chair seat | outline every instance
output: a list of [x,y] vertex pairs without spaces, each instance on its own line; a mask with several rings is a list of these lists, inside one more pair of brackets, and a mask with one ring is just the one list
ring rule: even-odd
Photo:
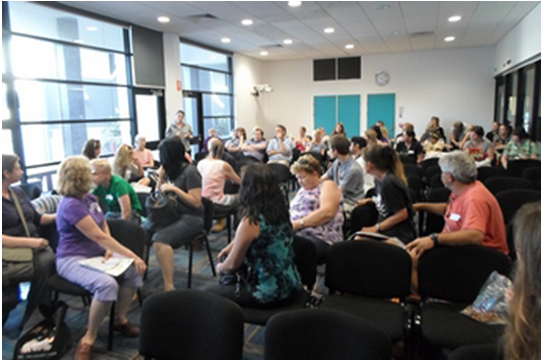
[[57,292],[77,296],[92,296],[91,293],[80,286],[65,279],[56,273],[47,280],[47,284],[50,289]]
[[321,304],[319,308],[324,308],[342,311],[361,318],[375,326],[387,334],[393,342],[399,341],[403,338],[403,334],[406,314],[403,306],[399,304],[385,301],[381,299],[364,298],[357,296],[346,295],[331,295]]
[[448,304],[434,304],[430,303],[423,306],[421,314],[422,316],[422,336],[425,342],[452,350],[465,345],[473,345],[497,342],[499,337],[502,335],[505,328],[503,325],[488,325],[479,322],[459,313],[466,306],[458,305],[453,306]]
[[309,296],[305,290],[299,290],[294,296],[291,302],[283,306],[279,306],[274,308],[253,308],[243,307],[244,321],[248,323],[260,325],[265,326],[269,319],[274,315],[285,311],[294,310],[305,308],[307,303],[309,300]]

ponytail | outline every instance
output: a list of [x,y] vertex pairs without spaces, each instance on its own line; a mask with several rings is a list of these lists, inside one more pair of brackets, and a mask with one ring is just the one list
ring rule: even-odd
[[364,155],[364,160],[373,164],[378,169],[382,171],[392,172],[400,181],[407,185],[407,179],[404,172],[404,168],[399,156],[397,152],[389,146],[385,145],[375,145],[368,148]]

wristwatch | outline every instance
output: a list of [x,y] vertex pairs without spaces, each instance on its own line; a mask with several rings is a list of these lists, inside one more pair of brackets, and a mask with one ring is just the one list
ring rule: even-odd
[[300,225],[302,229],[305,228],[305,222],[303,218],[298,220]]
[[430,237],[434,244],[434,247],[437,247],[439,244],[438,234],[437,233],[433,233],[429,235],[431,236]]
[[376,230],[378,234],[381,230],[380,223],[378,223],[374,226],[376,226]]

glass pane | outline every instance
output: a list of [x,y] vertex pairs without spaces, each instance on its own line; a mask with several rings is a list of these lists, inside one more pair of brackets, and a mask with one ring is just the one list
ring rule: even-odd
[[195,46],[183,43],[180,43],[180,53],[181,63],[184,64],[194,65],[202,67],[230,72],[228,61],[228,56],[220,53],[205,49]]
[[38,168],[27,169],[27,174],[29,182],[39,181],[41,186],[42,192],[47,192],[52,190],[56,188],[58,180],[58,171],[61,165],[49,165],[51,166],[36,167]]
[[512,127],[517,127],[516,118],[517,95],[518,83],[518,73],[516,73],[509,75],[510,77],[508,80],[510,81],[510,93],[508,98],[507,109],[507,120]]
[[13,154],[14,150],[12,140],[12,131],[8,129],[2,129],[2,153],[5,154]]
[[36,36],[46,38],[60,40],[99,47],[113,50],[124,51],[123,28],[119,26],[78,15],[69,12],[51,8],[28,2],[9,2],[10,18],[12,31]]
[[[190,125],[192,128],[194,139],[200,135],[198,129],[198,99],[193,97],[183,97],[183,108],[185,115],[184,122]],[[199,150],[199,146],[194,144],[191,147],[192,154],[196,154]]]
[[92,119],[108,119],[129,118],[128,88],[118,87],[71,84],[63,84],[22,80],[17,80],[14,85],[19,98],[20,113],[21,121],[81,120]]
[[234,128],[233,119],[229,117],[223,118],[204,118],[204,128],[206,135],[205,137],[209,136],[209,129],[213,128],[217,131],[217,136],[223,139],[227,139],[231,136],[231,132]]
[[124,55],[86,49],[76,46],[57,44],[50,42],[14,36],[11,43],[11,52],[14,76],[40,78],[92,82],[99,82],[111,84],[127,84],[126,69],[126,59]]
[[201,70],[194,68],[186,67],[182,67],[182,77],[184,90],[207,91],[214,92],[231,93],[229,84],[230,82],[230,76],[223,73],[219,73],[211,71]]
[[2,120],[7,120],[11,119],[11,113],[8,107],[7,100],[7,85],[4,83],[2,83]]
[[231,101],[232,97],[230,96],[211,94],[212,95],[203,94],[203,109],[205,117],[212,116],[232,116]]
[[138,133],[146,137],[147,142],[160,140],[159,129],[158,97],[154,95],[148,95],[138,94],[136,97],[136,111],[137,117]]
[[535,66],[533,66],[523,72],[524,82],[525,85],[524,92],[523,117],[523,127],[529,135],[531,133],[532,119],[533,103],[534,99],[535,75]]
[[60,161],[69,156],[81,154],[84,143],[90,138],[100,139],[101,143],[101,155],[106,155],[113,154],[122,143],[131,144],[130,125],[130,121],[115,121],[113,122],[85,123],[77,124],[55,124],[33,125],[25,125],[21,126],[26,166],[36,165],[49,162]]

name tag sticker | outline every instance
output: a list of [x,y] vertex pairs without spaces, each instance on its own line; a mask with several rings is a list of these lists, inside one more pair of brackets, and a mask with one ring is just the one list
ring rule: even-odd
[[453,213],[448,217],[453,221],[459,221],[461,218],[460,214]]

